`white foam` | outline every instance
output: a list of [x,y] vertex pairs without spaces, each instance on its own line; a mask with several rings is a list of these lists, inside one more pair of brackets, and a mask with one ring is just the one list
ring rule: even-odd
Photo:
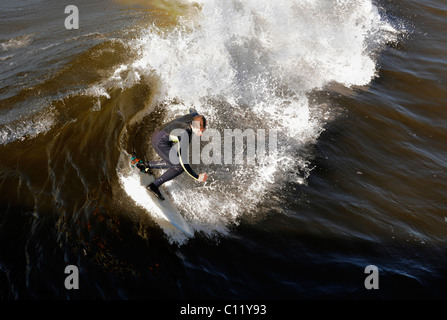
[[34,32],[33,34],[29,34],[10,39],[1,43],[0,44],[2,49],[5,51],[16,49],[17,49],[28,46],[32,41],[35,34]]
[[[55,122],[55,113],[52,108],[49,108],[30,116],[11,121],[7,121],[8,115],[4,116],[6,121],[0,121],[5,123],[0,123],[0,144],[6,145],[17,140],[22,141],[26,139],[31,139],[41,134],[48,132],[53,126]],[[12,118],[17,116],[16,114]]]

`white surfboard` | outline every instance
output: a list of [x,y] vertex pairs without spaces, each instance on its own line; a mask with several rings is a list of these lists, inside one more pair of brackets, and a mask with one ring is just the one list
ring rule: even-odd
[[163,187],[159,188],[160,191],[165,199],[164,201],[159,199],[148,190],[147,190],[146,186],[155,180],[154,176],[140,172],[137,168],[137,172],[140,179],[141,185],[152,200],[154,204],[160,211],[163,215],[164,218],[168,221],[174,226],[180,230],[193,237],[193,232],[179,211],[172,203],[169,196],[166,192]]
[[194,236],[194,232],[179,211],[172,203],[168,194],[164,189],[164,187],[159,188],[165,199],[164,201],[160,200],[147,189],[146,186],[156,179],[151,175],[143,173],[138,169],[130,166],[130,156],[125,156],[126,161],[124,161],[126,170],[120,170],[119,174],[120,178],[120,182],[126,192],[135,202],[139,206],[148,211],[156,223],[161,226],[163,230],[173,241],[181,243],[185,240]]

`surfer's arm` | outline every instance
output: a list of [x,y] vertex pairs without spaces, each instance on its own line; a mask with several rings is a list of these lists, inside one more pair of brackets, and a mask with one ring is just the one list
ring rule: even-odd
[[180,155],[180,162],[183,168],[188,174],[189,175],[195,179],[195,180],[199,180],[199,175],[193,170],[189,164],[183,164],[183,160],[182,162],[181,157]]
[[178,154],[180,163],[185,172],[190,176],[196,180],[200,181],[204,181],[202,176],[201,178],[192,168],[188,163],[184,163],[182,159],[180,145],[181,141],[180,143],[181,138],[180,136],[172,135],[172,134],[168,137],[170,137],[170,140],[177,144],[178,148]]

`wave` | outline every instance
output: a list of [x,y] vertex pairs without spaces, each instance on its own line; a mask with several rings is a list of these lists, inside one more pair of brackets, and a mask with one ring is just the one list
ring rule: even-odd
[[138,54],[138,58],[128,66],[120,66],[115,73],[113,81],[117,81],[122,70],[126,70],[126,76],[120,80],[129,84],[129,76],[138,81],[145,76],[157,77],[159,81],[158,94],[150,107],[161,104],[167,112],[163,121],[168,121],[194,107],[208,117],[210,128],[221,131],[227,128],[275,129],[278,133],[278,150],[255,166],[216,166],[207,168],[212,169],[210,182],[202,186],[193,185],[184,177],[169,185],[169,191],[195,230],[207,234],[224,233],[243,218],[259,215],[260,205],[268,203],[270,208],[279,207],[280,200],[274,194],[287,183],[305,183],[312,169],[310,165],[311,154],[306,147],[315,143],[332,115],[331,105],[327,101],[309,98],[313,92],[324,90],[327,85],[334,83],[347,87],[368,85],[377,75],[377,57],[387,43],[395,41],[398,33],[381,15],[377,7],[370,1],[303,1],[282,0],[274,3],[260,0],[230,1],[210,0],[194,3],[187,7],[188,14],[178,16],[178,25],[163,29],[154,24],[146,29],[130,44]]
[[24,118],[18,119],[14,121],[4,124],[0,124],[0,145],[4,145],[8,144],[17,140],[22,141],[26,139],[31,139],[39,135],[47,132],[54,126],[55,122],[55,112],[51,109],[45,109],[45,110],[34,115]]
[[33,38],[35,35],[35,33],[31,34],[28,34],[13,38],[6,41],[2,41],[0,44],[3,51],[7,51],[15,49],[17,49],[28,46],[33,40]]

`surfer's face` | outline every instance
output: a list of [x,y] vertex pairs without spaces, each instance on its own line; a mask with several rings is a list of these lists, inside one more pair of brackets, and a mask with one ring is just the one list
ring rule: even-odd
[[192,130],[196,135],[201,136],[203,135],[203,132],[207,129],[205,128],[200,128],[192,127]]

